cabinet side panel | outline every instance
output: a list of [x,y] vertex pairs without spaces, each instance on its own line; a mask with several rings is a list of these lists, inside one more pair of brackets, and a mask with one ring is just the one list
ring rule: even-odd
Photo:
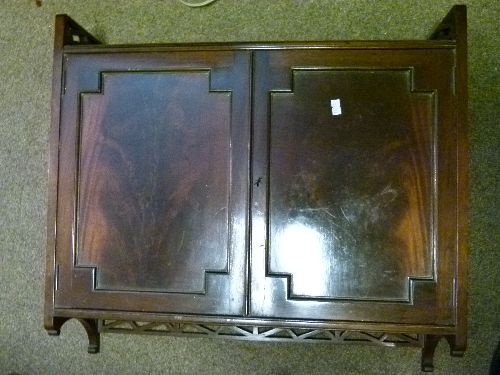
[[469,220],[469,191],[470,187],[469,174],[469,161],[470,163],[468,132],[468,89],[467,48],[467,10],[465,5],[455,5],[439,25],[430,38],[436,40],[454,40],[456,44],[455,59],[455,79],[454,84],[455,96],[454,109],[457,135],[456,142],[457,154],[456,158],[457,168],[457,259],[455,292],[457,309],[456,321],[457,325],[457,332],[452,350],[462,353],[465,349],[467,338],[467,321],[468,299],[467,295],[468,275]]
[[54,296],[55,280],[55,255],[57,203],[59,141],[60,104],[61,98],[61,90],[62,68],[63,61],[62,52],[64,37],[65,20],[64,16],[57,16],[55,21],[54,36],[53,73],[52,92],[51,115],[51,124],[49,138],[48,171],[48,190],[47,225],[46,263],[45,276],[45,320],[44,324],[46,328],[52,329],[53,321]]
[[457,250],[458,254],[457,265],[457,318],[458,332],[456,349],[464,351],[467,343],[468,290],[469,236],[469,207],[470,183],[469,166],[470,160],[468,126],[468,102],[467,27],[467,12],[465,6],[457,7],[455,15],[457,31],[456,69],[457,73],[456,81],[457,105],[457,165],[458,169],[457,188],[458,204],[457,215]]
[[64,90],[63,84],[64,78],[64,65],[63,50],[65,45],[74,44],[84,45],[89,44],[99,44],[99,41],[64,13],[55,16],[54,34],[53,73],[51,113],[51,123],[49,139],[48,170],[48,192],[47,225],[46,263],[45,278],[45,328],[52,333],[58,333],[60,323],[54,315],[55,291],[57,285],[58,269],[56,265],[56,248],[58,197],[59,179],[59,158],[61,111],[61,101]]

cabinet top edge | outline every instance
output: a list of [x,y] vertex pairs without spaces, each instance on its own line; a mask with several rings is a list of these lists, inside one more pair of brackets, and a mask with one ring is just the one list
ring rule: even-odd
[[174,50],[179,51],[186,50],[190,51],[197,50],[248,50],[252,51],[257,50],[282,50],[305,49],[371,49],[375,50],[380,49],[445,49],[456,48],[456,41],[444,40],[402,40],[398,41],[378,40],[371,41],[328,41],[310,42],[306,41],[286,42],[229,42],[219,43],[215,42],[203,43],[181,43],[159,44],[115,44],[117,45],[96,44],[64,45],[64,53],[98,53],[121,52],[157,52]]

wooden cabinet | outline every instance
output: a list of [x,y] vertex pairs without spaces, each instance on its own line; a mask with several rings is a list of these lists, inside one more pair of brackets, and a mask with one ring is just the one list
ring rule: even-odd
[[455,6],[429,41],[169,45],[149,46],[103,46],[67,16],[56,16],[53,116],[50,158],[50,181],[45,326],[49,333],[58,334],[62,324],[71,317],[81,320],[89,335],[89,352],[99,351],[99,332],[128,331],[135,333],[157,332],[264,340],[329,340],[336,343],[358,341],[390,346],[398,344],[423,347],[422,368],[432,370],[432,355],[439,338],[447,337],[454,355],[462,355],[466,342],[466,307],[467,111],[465,7]]

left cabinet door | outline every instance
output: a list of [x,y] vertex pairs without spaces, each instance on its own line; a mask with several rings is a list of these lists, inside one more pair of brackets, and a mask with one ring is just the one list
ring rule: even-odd
[[245,315],[246,287],[246,271],[250,96],[250,54],[246,52],[163,49],[157,52],[106,51],[93,53],[66,52],[63,57],[63,68],[59,144],[54,282],[54,308],[59,309],[78,309],[202,314]]

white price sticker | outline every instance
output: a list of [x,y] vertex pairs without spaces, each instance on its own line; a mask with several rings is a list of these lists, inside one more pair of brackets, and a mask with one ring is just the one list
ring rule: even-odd
[[341,105],[340,99],[332,99],[331,102],[331,111],[333,116],[337,116],[342,114]]

